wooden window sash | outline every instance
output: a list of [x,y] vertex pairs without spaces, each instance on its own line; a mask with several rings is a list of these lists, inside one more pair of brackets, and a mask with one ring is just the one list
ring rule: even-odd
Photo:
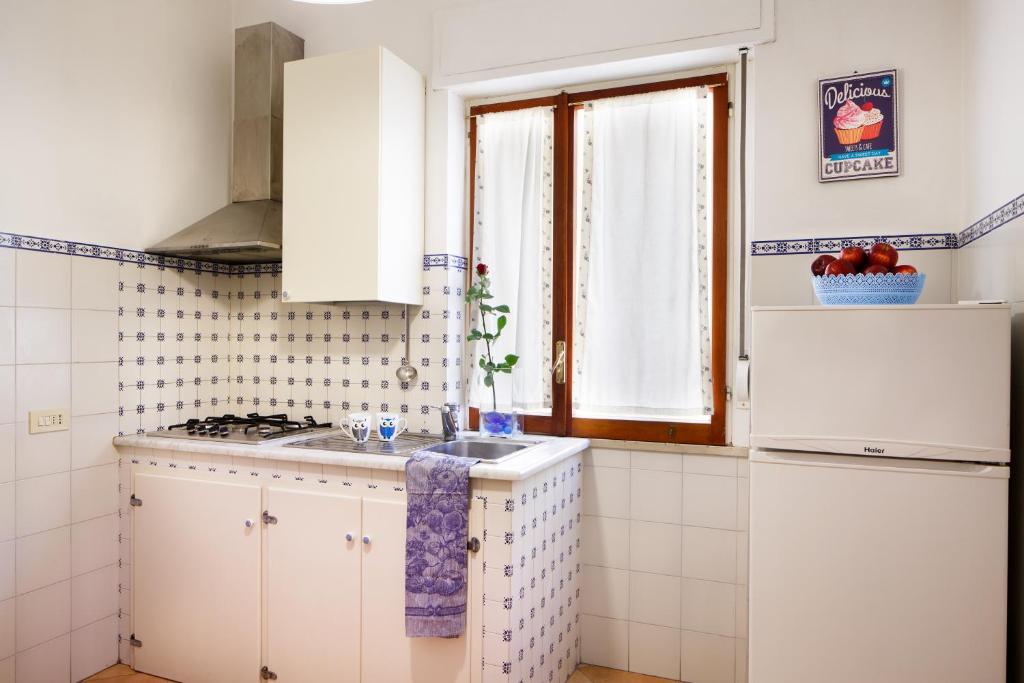
[[[608,88],[475,106],[470,109],[469,136],[469,265],[465,282],[468,288],[474,273],[473,244],[475,220],[475,176],[477,117],[484,114],[547,106],[554,108],[554,152],[552,326],[552,349],[557,341],[566,341],[566,383],[561,385],[552,381],[552,412],[550,416],[524,415],[524,430],[529,433],[621,440],[718,445],[726,444],[726,383],[728,204],[728,100],[726,73],[718,73],[658,82]],[[700,86],[709,87],[713,115],[713,134],[711,142],[713,169],[710,190],[714,199],[709,231],[712,254],[710,264],[711,296],[711,374],[713,389],[713,413],[709,423],[581,418],[572,416],[574,281],[574,154],[575,112],[582,105],[593,100]],[[470,408],[470,429],[479,429],[479,410]],[[471,320],[467,316],[466,331]]]

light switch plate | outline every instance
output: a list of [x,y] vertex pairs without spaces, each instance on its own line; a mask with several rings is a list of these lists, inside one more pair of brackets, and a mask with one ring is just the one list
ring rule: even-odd
[[39,411],[29,411],[29,434],[60,431],[69,429],[69,421],[65,412],[61,410],[39,410]]

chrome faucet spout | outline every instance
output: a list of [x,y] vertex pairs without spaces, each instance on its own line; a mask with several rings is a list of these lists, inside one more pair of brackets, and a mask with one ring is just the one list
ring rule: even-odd
[[458,440],[460,432],[459,417],[461,410],[459,405],[454,403],[445,403],[441,408],[442,430],[443,438],[446,442]]

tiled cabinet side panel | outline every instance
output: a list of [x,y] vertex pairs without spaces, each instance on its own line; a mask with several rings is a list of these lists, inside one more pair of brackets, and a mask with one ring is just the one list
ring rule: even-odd
[[510,571],[511,560],[514,547],[509,538],[514,522],[514,508],[511,483],[503,481],[477,480],[474,484],[474,493],[484,504],[483,572],[482,621],[479,625],[482,644],[480,661],[472,663],[474,667],[480,667],[480,680],[486,682],[506,679],[511,666],[509,655],[513,614],[513,602]]
[[408,420],[411,432],[439,432],[440,416],[430,408],[450,399],[450,368],[459,348],[450,344],[451,322],[461,320],[461,296],[454,296],[449,282],[459,271],[431,268],[424,273],[424,306],[410,308],[410,362],[419,372],[414,383],[400,383],[395,374],[405,355],[405,311],[403,306],[370,302],[323,304],[284,303],[281,299],[281,273],[260,273],[231,276],[231,402],[233,412],[283,412],[295,416],[312,415],[316,420],[337,422],[346,411],[390,411],[402,413]]
[[445,346],[447,358],[446,389],[446,400],[450,402],[464,403],[462,371],[463,367],[463,340],[466,328],[466,304],[464,299],[467,276],[466,272],[452,268],[445,271],[447,278],[447,307],[449,314],[447,321],[446,337],[441,338]]
[[581,457],[575,456],[525,481],[513,485],[514,519],[512,561],[513,622],[510,647],[512,666],[507,679],[510,683],[525,683],[531,680],[565,682],[579,663],[580,534],[582,482],[583,471]]

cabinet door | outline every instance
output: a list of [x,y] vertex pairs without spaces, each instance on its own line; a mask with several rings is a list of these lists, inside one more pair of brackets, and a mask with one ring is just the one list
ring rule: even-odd
[[363,532],[370,542],[363,544],[362,617],[362,682],[388,681],[398,683],[464,683],[469,681],[469,624],[466,635],[458,638],[406,638],[404,625],[405,587],[406,503],[404,497],[391,500],[363,499]]
[[143,503],[133,508],[133,629],[142,646],[134,651],[135,669],[178,681],[218,683],[259,680],[260,658],[260,615],[261,491],[259,486],[239,485],[137,473],[134,478],[134,493]]
[[268,509],[278,522],[267,526],[267,664],[282,683],[299,683],[315,681],[358,681],[360,668],[360,526],[361,502],[359,498],[272,488],[268,490]]

